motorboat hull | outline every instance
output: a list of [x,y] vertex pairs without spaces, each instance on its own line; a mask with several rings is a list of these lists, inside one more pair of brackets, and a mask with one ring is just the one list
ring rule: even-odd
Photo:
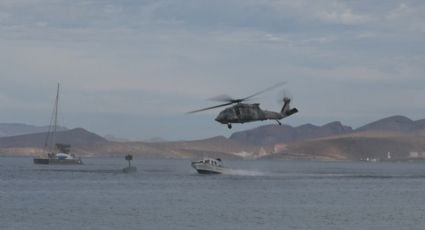
[[196,171],[200,174],[222,174],[222,172],[215,171],[205,170],[197,169]]
[[200,174],[222,174],[224,170],[223,171],[223,167],[218,166],[214,166],[202,163],[196,162],[192,162],[192,167]]

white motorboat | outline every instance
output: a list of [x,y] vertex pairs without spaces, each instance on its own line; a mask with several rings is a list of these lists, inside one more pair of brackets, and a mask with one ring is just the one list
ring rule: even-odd
[[203,174],[220,174],[224,172],[223,164],[220,158],[215,159],[211,158],[204,158],[203,160],[192,162],[191,165],[198,173]]

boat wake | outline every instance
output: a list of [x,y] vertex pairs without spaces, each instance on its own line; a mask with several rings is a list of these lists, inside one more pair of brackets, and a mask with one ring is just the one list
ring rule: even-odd
[[245,176],[265,176],[269,175],[268,173],[264,172],[250,170],[234,169],[225,169],[223,172],[224,175],[228,175]]
[[122,172],[122,168],[121,170],[115,169],[109,169],[111,170],[105,169],[36,169],[36,171],[40,171],[55,172],[63,172],[80,173],[115,173],[117,174]]

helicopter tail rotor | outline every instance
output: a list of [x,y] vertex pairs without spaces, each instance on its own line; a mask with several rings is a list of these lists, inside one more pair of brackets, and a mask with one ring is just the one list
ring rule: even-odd
[[285,117],[290,116],[298,112],[298,109],[296,108],[292,108],[291,109],[290,104],[292,100],[292,99],[288,91],[283,91],[283,106],[281,110],[281,115],[282,113]]
[[277,96],[277,100],[276,100],[279,105],[282,106],[289,100],[291,102],[293,102],[293,97],[291,93],[291,92],[286,89],[279,91],[278,95]]

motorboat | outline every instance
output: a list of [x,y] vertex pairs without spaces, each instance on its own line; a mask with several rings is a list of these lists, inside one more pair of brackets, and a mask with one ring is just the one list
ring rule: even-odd
[[211,158],[204,158],[203,160],[192,162],[191,165],[199,174],[222,174],[224,170],[223,165],[223,164],[220,158],[215,159]]

